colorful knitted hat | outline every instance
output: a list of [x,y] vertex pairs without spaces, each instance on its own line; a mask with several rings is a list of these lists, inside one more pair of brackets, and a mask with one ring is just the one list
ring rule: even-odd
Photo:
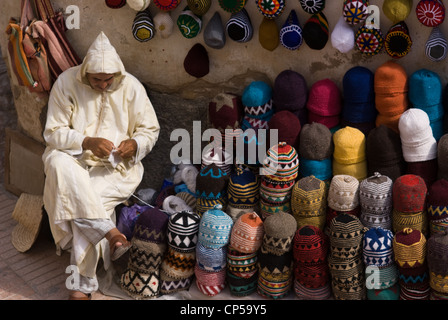
[[196,262],[199,268],[211,272],[216,272],[226,268],[227,245],[217,248],[213,248],[207,247],[199,241],[196,250]]
[[219,294],[225,287],[226,269],[224,268],[219,271],[215,272],[211,272],[201,269],[196,263],[195,269],[196,285],[200,292],[206,296],[213,297]]
[[240,297],[248,296],[255,292],[257,287],[258,278],[258,274],[254,273],[251,277],[247,278],[239,277],[235,275],[227,270],[226,280],[230,290],[230,294],[233,296]]
[[280,36],[279,34],[281,44],[286,48],[290,50],[297,50],[302,44],[303,40],[302,33],[302,29],[299,23],[299,21],[295,10],[291,10],[291,11],[280,30]]
[[293,255],[294,259],[298,262],[305,263],[313,263],[313,264],[321,262],[325,263],[327,258],[329,247],[329,238],[321,229],[314,226],[303,226],[296,231],[293,241]]
[[246,3],[246,0],[219,0],[219,4],[223,10],[224,10],[231,13],[235,13],[241,11],[244,7]]
[[355,177],[347,175],[335,175],[332,179],[330,185],[328,193],[328,206],[333,209],[337,211],[349,211],[354,209],[359,206],[359,181]]
[[438,26],[431,29],[431,33],[425,45],[425,53],[427,57],[431,60],[436,62],[444,60],[446,58],[447,52],[448,43],[444,35]]
[[194,276],[188,277],[190,278],[175,279],[168,276],[165,272],[161,271],[160,278],[161,276],[160,294],[165,295],[177,292],[189,290],[193,282],[194,278]]
[[204,29],[204,33],[203,36],[205,44],[210,47],[216,49],[220,49],[224,47],[226,43],[226,36],[224,28],[221,17],[219,12],[215,12],[215,13],[212,17],[208,22]]
[[308,89],[307,85],[306,80],[302,75],[295,71],[287,69],[279,73],[275,79],[274,83],[273,92],[273,100],[277,111],[288,110],[297,115],[297,111],[306,107],[306,103],[308,96]]
[[232,14],[230,18],[226,24],[226,30],[229,37],[233,40],[237,42],[243,42],[241,43],[247,42],[252,39],[253,33],[253,28],[250,17],[244,8],[237,12]]
[[433,135],[428,115],[425,111],[415,108],[410,108],[402,114],[399,120],[399,129],[402,146],[403,154],[405,161],[410,162],[425,161],[435,159],[437,156],[437,143]]
[[156,33],[161,35],[162,38],[167,38],[172,34],[174,26],[174,22],[169,12],[161,11],[159,11],[154,17],[154,19],[153,19],[156,31]]
[[227,179],[230,174],[231,175],[233,162],[232,155],[224,149],[219,143],[216,147],[211,144],[205,147],[204,147],[202,156],[201,161],[201,169],[214,163],[221,171],[227,175]]
[[127,5],[131,8],[136,11],[143,11],[149,7],[151,1],[149,0],[127,0]]
[[210,199],[215,199],[223,197],[227,188],[228,177],[227,173],[222,170],[214,163],[205,166],[201,169],[199,173],[196,177],[196,196],[201,198]]
[[365,212],[378,215],[383,214],[389,215],[391,212],[393,207],[392,190],[393,186],[393,182],[390,178],[379,173],[376,171],[374,175],[361,181],[360,186],[360,190],[359,195],[361,208],[362,212]]
[[363,234],[363,260],[366,266],[371,265],[382,267],[388,266],[394,262],[392,244],[394,236],[392,231],[380,227],[376,228],[371,228]]
[[157,8],[163,11],[171,11],[175,9],[179,4],[182,1],[180,0],[153,0],[154,3]]
[[314,14],[305,22],[303,29],[303,38],[306,43],[311,49],[318,50],[322,50],[325,46],[328,41],[329,37],[329,26],[328,21],[326,17],[322,11],[318,13]]
[[417,20],[425,26],[430,27],[435,27],[443,23],[445,16],[445,6],[441,0],[421,0],[417,3],[416,10]]
[[344,0],[343,11],[343,16],[346,22],[351,25],[355,25],[359,23],[364,22],[368,15],[367,6],[368,8],[368,0]]
[[167,240],[168,244],[173,248],[178,251],[185,252],[189,252],[194,250],[196,246],[198,240],[198,236],[199,224],[200,218],[198,214],[191,212],[185,211],[181,211],[170,216],[167,229]]
[[305,158],[311,160],[319,160],[328,159],[332,157],[334,150],[333,136],[329,128],[322,124],[318,123],[312,123],[306,124],[302,127],[300,134],[299,152],[300,158]]
[[244,170],[241,168],[236,168],[236,170],[230,177],[227,190],[228,200],[229,205],[235,208],[245,209],[249,209],[254,208],[258,204],[260,195],[259,192],[260,183],[254,173],[248,169]]
[[341,212],[331,220],[329,227],[330,251],[330,255],[334,260],[332,261],[336,263],[335,259],[341,258],[350,260],[354,258],[358,258],[362,252],[362,241],[363,235],[367,230],[362,224],[358,217],[345,212]]
[[149,208],[138,216],[134,229],[133,238],[148,242],[160,243],[164,243],[166,239],[167,229],[169,219],[168,215],[157,208]]
[[229,245],[227,252],[227,264],[226,268],[231,274],[240,278],[251,278],[255,274],[257,274],[257,255],[258,251],[249,253],[244,253],[237,250]]
[[198,16],[202,16],[207,13],[211,5],[211,0],[187,0],[187,4],[190,9],[194,14]]
[[321,12],[325,7],[326,0],[300,0],[300,4],[302,8],[306,13],[313,14]]
[[[242,103],[244,107],[254,108],[258,107],[263,106],[272,98],[272,89],[269,84],[263,81],[253,81],[247,86],[245,88],[242,95]],[[252,112],[248,110],[249,114]]]
[[387,54],[393,58],[402,58],[410,52],[412,46],[412,42],[407,25],[403,20],[390,27],[385,37],[384,42],[384,46]]
[[361,26],[357,31],[355,35],[355,42],[356,46],[360,51],[363,54],[371,56],[378,54],[382,50],[384,46],[384,37],[380,29],[374,28],[369,28],[365,26]]
[[227,245],[230,239],[230,235],[233,224],[233,220],[224,212],[220,209],[223,207],[218,205],[214,208],[206,211],[201,218],[199,229],[199,236],[198,241],[204,246],[210,248],[217,249]]
[[126,6],[126,0],[105,0],[106,5],[111,8],[116,9],[123,7],[125,4]]
[[269,216],[265,219],[263,224],[265,232],[263,236],[263,242],[262,247],[269,252],[275,255],[282,255],[292,249],[292,243],[295,233],[297,229],[297,223],[295,219],[291,214],[283,212],[279,212]]
[[209,64],[210,66],[208,54],[206,50],[202,44],[197,43],[189,50],[185,58],[183,63],[185,71],[192,76],[197,78],[201,78],[205,76],[209,73]]
[[396,210],[400,212],[422,212],[425,208],[427,191],[427,187],[423,179],[419,176],[407,174],[400,177],[394,182],[392,194],[393,198],[393,205]]
[[343,53],[347,53],[351,51],[355,46],[354,35],[355,35],[353,30],[343,17],[341,16],[332,31],[330,38],[332,46],[340,52]]
[[168,249],[165,253],[163,261],[161,265],[161,275],[163,274],[172,279],[184,279],[189,278],[194,275],[194,267],[196,263],[196,257],[195,252],[181,252],[176,250],[169,246],[168,245]]
[[282,13],[285,6],[285,0],[256,0],[256,4],[258,9],[261,13],[264,16],[270,19],[274,19],[280,16]]
[[279,29],[275,20],[271,19],[264,17],[259,27],[259,41],[262,47],[267,50],[271,51],[275,50],[278,46],[280,42],[279,33]]
[[239,128],[241,123],[241,119],[243,114],[243,107],[241,97],[235,94],[231,93],[218,93],[210,102],[208,112],[210,124],[214,127],[224,133],[226,129],[232,129],[234,130]]
[[404,21],[409,15],[412,9],[412,0],[384,0],[382,7],[383,14],[390,20],[394,23],[396,23],[400,21]]
[[132,32],[135,39],[141,42],[145,42],[150,40],[154,37],[155,33],[155,26],[149,9],[145,9],[144,11],[139,11],[136,15],[133,22],[132,28]]
[[427,247],[427,243],[426,238],[420,231],[407,228],[396,233],[393,240],[393,244],[394,258],[399,267],[404,268],[412,268],[421,266],[425,263]]
[[235,222],[231,232],[230,241],[230,246],[239,251],[243,253],[252,253],[257,251],[261,246],[263,238],[264,231],[263,222],[256,212],[246,213],[240,216]]
[[177,21],[177,25],[181,33],[185,38],[190,39],[196,37],[200,32],[202,28],[202,17],[196,15],[190,10],[188,6],[183,9],[183,10],[179,15]]
[[263,164],[263,173],[272,179],[277,180],[293,180],[297,177],[298,173],[299,163],[299,159],[295,148],[289,145],[284,142],[280,142],[279,144],[273,146],[267,151],[267,155]]
[[334,150],[333,157],[338,163],[343,164],[352,164],[360,162],[366,160],[365,145],[366,139],[364,134],[358,129],[350,127],[346,127],[338,130],[333,134]]

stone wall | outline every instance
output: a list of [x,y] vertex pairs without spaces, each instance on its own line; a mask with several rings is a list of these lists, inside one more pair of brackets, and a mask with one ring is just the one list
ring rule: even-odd
[[[318,80],[329,78],[341,86],[343,76],[347,70],[356,65],[366,66],[372,71],[391,58],[385,52],[375,56],[366,56],[355,50],[344,54],[333,48],[329,39],[325,48],[319,51],[310,49],[305,43],[297,50],[291,51],[279,45],[274,51],[265,50],[259,43],[259,27],[263,17],[252,0],[247,1],[246,8],[250,16],[254,31],[252,40],[246,43],[238,43],[228,38],[223,49],[214,49],[206,46],[210,61],[210,72],[202,78],[197,79],[188,74],[183,67],[183,62],[190,48],[197,43],[204,44],[203,32],[193,39],[184,38],[175,25],[171,36],[165,39],[157,34],[150,42],[140,43],[133,38],[131,28],[136,12],[127,5],[119,9],[108,8],[103,0],[52,0],[54,8],[64,10],[71,5],[75,5],[79,8],[80,28],[67,30],[67,36],[79,55],[83,57],[91,43],[101,30],[105,32],[120,55],[128,71],[138,77],[148,87],[152,101],[162,127],[160,139],[154,150],[145,161],[146,172],[143,186],[158,188],[162,182],[164,169],[169,163],[169,152],[175,142],[170,141],[170,133],[176,128],[191,129],[194,120],[202,121],[204,130],[206,126],[208,101],[218,93],[225,91],[241,94],[247,84],[255,80],[262,80],[272,84],[278,74],[285,69],[291,69],[304,75],[309,87]],[[45,119],[46,99],[29,93],[25,88],[17,86],[11,77],[11,85],[18,126],[21,130],[37,141],[42,142],[42,127]],[[425,55],[424,48],[431,30],[418,22],[415,12],[415,8],[418,1],[414,1],[412,11],[406,20],[413,43],[411,53],[397,61],[405,68],[409,75],[418,69],[426,68],[439,73],[444,86],[448,77],[446,62],[431,62]],[[342,0],[328,0],[324,12],[329,22],[330,34],[342,14]],[[11,16],[17,18],[20,14],[20,0],[3,0],[0,21],[4,27]],[[290,11],[295,8],[302,27],[310,15],[302,10],[298,0],[288,1],[282,15],[276,19],[277,26],[281,27]],[[231,15],[221,9],[217,0],[213,0],[210,10],[202,17],[203,29],[215,12],[219,12],[224,25]],[[393,23],[381,13],[380,25],[384,35]],[[170,14],[175,24],[178,16],[186,5],[185,0]],[[5,46],[7,40],[4,31],[0,35],[4,59],[7,64]],[[373,0],[369,2],[381,8],[384,0]],[[14,125],[14,119],[7,118],[2,125]],[[445,22],[441,27],[442,32],[448,35],[448,27]],[[152,2],[150,8],[153,15],[157,14],[158,10]]]

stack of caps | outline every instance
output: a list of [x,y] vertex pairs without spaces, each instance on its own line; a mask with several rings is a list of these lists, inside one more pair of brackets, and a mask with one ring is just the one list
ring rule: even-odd
[[[380,227],[373,227],[366,231],[363,236],[363,252],[362,250],[364,264],[366,268],[365,272],[366,276],[372,271],[375,272],[374,277],[372,277],[372,281],[367,281],[366,285],[367,289],[367,296],[370,297],[375,296],[369,293],[369,291],[377,290],[391,290],[390,288],[394,287],[392,292],[397,292],[398,272],[394,259],[392,246],[394,235],[389,229],[384,229]],[[392,295],[393,300],[398,300],[399,296],[397,295]],[[381,294],[377,291],[376,296]]]
[[265,81],[252,81],[244,90],[242,96],[242,103],[244,107],[244,115],[241,127],[244,130],[251,128],[254,129],[268,129],[268,123],[274,113],[272,95],[272,89]]
[[293,283],[293,270],[292,247],[294,236],[297,229],[297,225],[295,219],[291,214],[283,212],[278,213],[267,217],[264,221],[264,231],[262,244],[258,253],[258,274],[257,293],[262,297],[274,299],[280,299],[288,295]]
[[389,177],[393,182],[402,175],[406,173],[406,163],[403,157],[401,143],[400,135],[392,129],[385,125],[381,125],[371,130],[367,137],[366,142],[367,170],[369,176],[372,176],[376,172]]
[[129,250],[129,258],[127,267],[121,276],[120,281],[121,288],[130,296],[139,300],[155,298],[161,295],[160,271],[164,255],[167,247],[166,242],[167,227],[169,216],[157,208],[149,208],[140,214],[136,221],[131,242],[132,244]]
[[226,212],[235,222],[241,214],[254,211],[259,208],[260,190],[260,180],[253,172],[248,169],[237,167],[234,172],[230,177],[227,190],[227,207]]
[[290,213],[290,202],[292,190],[298,175],[299,159],[297,154],[295,148],[281,141],[279,144],[273,146],[267,151],[266,158],[263,164],[262,170],[260,190],[260,211],[263,219],[270,215],[275,214],[281,211]]
[[428,247],[427,256],[431,290],[430,299],[435,300],[446,300],[448,297],[448,233],[441,233],[440,234],[436,234],[430,237],[427,242]]
[[404,159],[407,165],[407,173],[421,176],[425,181],[428,187],[437,179],[437,166],[438,162],[437,157],[437,142],[434,138],[427,113],[420,109],[412,108],[403,113],[399,120],[399,131],[402,144],[402,150]]
[[214,296],[218,294],[225,288],[226,270],[226,263],[227,249],[233,225],[233,221],[226,213],[221,210],[223,206],[217,205],[212,209],[207,210],[200,219],[198,235],[198,242],[196,248],[196,263],[195,268],[196,284],[200,292],[208,296]]
[[396,233],[406,228],[411,228],[426,234],[427,225],[426,208],[427,187],[423,179],[417,175],[408,174],[400,177],[393,183],[392,195],[393,199],[392,226],[392,231]]
[[286,110],[282,110],[274,113],[274,114],[268,123],[269,131],[269,140],[275,130],[277,130],[277,139],[273,141],[283,141],[297,149],[299,145],[299,140],[301,129],[301,124],[299,119],[290,111]]
[[163,294],[168,294],[189,289],[193,281],[195,262],[196,264],[196,255],[195,251],[198,239],[198,234],[200,217],[196,213],[185,211],[173,213],[169,218],[167,232],[168,251],[166,252],[162,262],[160,275],[161,279],[161,287],[160,292]]
[[448,181],[448,162],[444,160],[447,159],[448,153],[448,134],[444,134],[439,141],[437,145],[438,163],[438,173],[437,178],[440,179],[447,179]]
[[331,130],[336,130],[340,122],[340,115],[342,108],[342,99],[340,91],[335,82],[327,78],[316,82],[311,86],[306,106],[308,110],[308,122],[311,123],[315,122],[323,124]]
[[377,111],[375,107],[374,78],[373,72],[366,68],[361,66],[357,66],[348,70],[343,77],[343,101],[341,126],[348,126],[356,128],[363,132],[367,138],[369,132],[375,127],[375,122],[377,115]]
[[228,177],[232,173],[233,167],[233,158],[231,153],[227,152],[225,148],[221,145],[216,145],[210,144],[203,150],[202,154],[201,165],[201,169],[212,164],[214,164],[224,172]]
[[414,108],[421,109],[427,113],[434,138],[438,141],[443,134],[443,125],[444,109],[442,101],[442,85],[441,80],[438,74],[432,71],[425,69],[421,69],[414,72],[409,79],[409,90],[408,95],[410,104]]
[[427,242],[425,236],[418,230],[414,230],[410,228],[405,228],[395,234],[393,241],[394,258],[398,268],[400,289],[400,300],[426,300],[429,298],[430,288],[428,276],[428,268],[426,260],[427,248]]
[[388,177],[376,172],[374,175],[361,181],[359,197],[361,209],[360,218],[364,226],[369,228],[380,227],[384,229],[392,230],[392,220],[393,200],[392,195],[393,181]]
[[357,217],[351,214],[345,213],[341,213],[332,219],[329,227],[330,249],[328,260],[331,276],[331,282],[334,298],[338,300],[362,300],[366,298],[366,291],[362,250],[362,240],[365,228]]
[[327,199],[327,215],[326,219],[327,221],[326,226],[329,227],[332,220],[341,213],[345,213],[353,215],[357,217],[359,216],[360,209],[359,196],[359,181],[351,175],[335,175],[332,179],[329,188]]
[[218,93],[210,102],[208,108],[208,113],[209,121],[212,127],[220,131],[222,135],[222,145],[225,149],[228,147],[234,147],[235,143],[235,138],[238,137],[238,129],[240,128],[243,115],[243,106],[240,96],[230,93]]
[[448,231],[448,197],[447,199],[448,191],[448,181],[445,179],[439,179],[430,186],[428,191],[427,200],[427,213],[428,217],[429,231],[430,235],[444,233]]
[[225,206],[227,198],[226,194],[228,178],[228,175],[215,164],[213,163],[202,168],[196,177],[196,211],[201,217],[203,213],[217,205]]
[[378,112],[376,120],[376,126],[384,124],[398,133],[398,123],[401,116],[408,108],[408,84],[406,70],[400,65],[393,61],[387,61],[375,70],[374,78],[375,106]]
[[227,254],[227,282],[229,286],[231,295],[236,296],[246,296],[256,291],[258,279],[257,258],[258,251],[261,246],[263,238],[264,230],[263,222],[256,212],[247,212],[239,217],[234,224],[231,233]]
[[308,122],[306,104],[308,97],[308,87],[305,78],[297,72],[292,70],[284,70],[278,74],[274,82],[273,93],[273,100],[276,111],[286,110],[290,111],[298,117],[303,128],[303,126]]
[[321,180],[311,175],[300,179],[296,182],[293,188],[291,198],[291,211],[297,222],[298,228],[305,226],[312,226],[323,230],[326,222],[327,198],[328,189],[325,183]]
[[332,158],[334,150],[333,137],[329,128],[322,124],[318,123],[313,123],[309,124],[305,124],[302,129],[299,138],[299,153],[300,163],[299,172],[301,177],[311,176],[312,175],[325,182],[328,186],[333,176],[332,165]]
[[235,13],[233,13],[227,22],[225,27],[228,35],[231,40],[242,43],[250,41],[252,39],[254,31],[248,12],[244,8],[239,11]]
[[332,167],[333,175],[338,175],[342,174],[347,175],[351,175],[361,181],[367,177],[366,145],[366,139],[364,134],[358,129],[350,127],[345,127],[336,131],[333,136],[334,148]]
[[327,259],[329,246],[329,238],[320,228],[305,225],[296,231],[293,241],[294,280],[294,291],[297,297],[307,300],[324,300],[331,297],[330,275],[328,263]]
[[202,17],[197,15],[192,12],[188,6],[183,9],[183,11],[179,15],[177,21],[177,25],[181,33],[185,38],[190,39],[195,37],[199,34],[202,29]]

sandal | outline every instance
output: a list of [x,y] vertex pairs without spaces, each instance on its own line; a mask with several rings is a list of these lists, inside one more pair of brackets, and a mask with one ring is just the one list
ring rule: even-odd
[[69,300],[91,300],[91,294],[86,294],[82,292],[78,291],[71,291],[69,295]]
[[[111,260],[114,261],[118,260],[124,254],[128,251],[131,246],[131,244],[126,238],[123,234],[118,234],[114,236],[109,240],[110,252]],[[118,246],[116,244],[119,242],[123,244]]]

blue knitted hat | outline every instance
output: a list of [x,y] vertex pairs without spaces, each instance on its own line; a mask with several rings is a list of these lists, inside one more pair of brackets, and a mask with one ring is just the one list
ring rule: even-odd
[[301,45],[303,41],[302,33],[302,29],[299,23],[299,21],[295,10],[291,10],[291,11],[288,17],[280,30],[280,41],[283,46],[287,49],[294,50],[298,49]]
[[221,205],[217,205],[212,209],[206,211],[202,216],[199,227],[199,233],[198,242],[204,246],[210,248],[217,249],[227,245],[230,240],[230,236],[233,225],[233,221],[231,217],[224,212]]
[[261,106],[267,103],[272,97],[272,89],[270,85],[263,81],[252,81],[244,90],[242,96],[242,100],[243,106],[248,107],[256,107]]
[[196,261],[199,267],[200,268],[207,271],[211,271],[215,272],[221,270],[226,267],[227,257],[227,245],[219,248],[211,248],[204,246],[200,241],[196,247]]
[[372,265],[382,267],[389,265],[393,262],[393,248],[392,244],[394,235],[390,230],[379,227],[373,227],[364,233],[363,238],[363,258],[365,265]]

